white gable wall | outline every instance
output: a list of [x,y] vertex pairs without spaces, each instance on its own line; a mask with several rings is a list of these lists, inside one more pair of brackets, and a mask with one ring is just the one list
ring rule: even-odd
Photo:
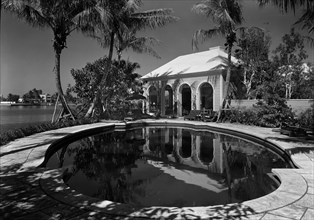
[[[144,94],[148,99],[146,105],[147,107],[149,103],[149,87],[153,84],[155,84],[159,94],[158,103],[160,114],[165,115],[165,86],[170,85],[173,90],[173,104],[177,103],[177,113],[180,117],[182,114],[182,108],[180,87],[185,84],[189,85],[191,92],[191,109],[200,110],[201,101],[200,98],[200,86],[207,81],[213,87],[213,110],[218,111],[222,103],[224,95],[223,92],[223,88],[225,85],[222,74],[225,70],[228,64],[227,57],[227,53],[220,47],[214,47],[206,51],[180,56],[147,74],[141,78],[145,82],[147,82],[146,86],[146,90]],[[232,62],[234,63],[238,62],[237,58],[232,57]]]

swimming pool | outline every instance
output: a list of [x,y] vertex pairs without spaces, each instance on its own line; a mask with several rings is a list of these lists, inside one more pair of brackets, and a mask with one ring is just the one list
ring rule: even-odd
[[49,160],[47,166],[53,168],[62,168],[64,182],[69,186],[82,194],[106,200],[140,206],[165,206],[169,207],[204,206],[240,202],[260,197],[274,191],[280,184],[270,169],[291,167],[291,163],[274,148],[261,145],[258,141],[247,140],[236,136],[219,132],[215,132],[200,127],[190,128],[186,126],[162,125],[132,127],[128,129],[119,130],[109,129],[105,131],[80,138],[73,138],[70,143],[62,144],[53,148],[58,150]]

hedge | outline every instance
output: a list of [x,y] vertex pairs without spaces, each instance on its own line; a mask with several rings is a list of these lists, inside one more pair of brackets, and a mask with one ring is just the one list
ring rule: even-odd
[[24,128],[22,128],[14,129],[3,132],[1,132],[0,137],[0,146],[4,145],[16,139],[32,135],[36,133],[62,128],[67,127],[86,124],[94,123],[98,121],[99,120],[92,119],[82,118],[84,119],[79,119],[74,121],[72,120],[61,121],[56,123],[44,123],[36,125],[30,125]]

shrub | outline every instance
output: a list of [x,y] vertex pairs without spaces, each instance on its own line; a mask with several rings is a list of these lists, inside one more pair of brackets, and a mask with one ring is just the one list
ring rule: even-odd
[[314,131],[314,104],[313,104],[311,109],[308,109],[301,113],[297,118],[297,122],[299,126],[313,129]]
[[286,124],[294,123],[294,118],[295,116],[291,108],[289,108],[286,104],[286,102],[279,101],[272,103],[274,104],[268,104],[260,101],[252,108],[255,108],[257,112],[257,116],[259,120],[258,119],[257,124],[258,126],[269,127],[278,127],[283,123],[288,123]]
[[292,124],[290,123],[295,123],[294,114],[291,108],[288,107],[285,102],[273,102],[272,104],[268,104],[263,102],[258,102],[253,108],[245,109],[246,108],[232,109],[225,113],[224,121],[227,121],[231,123],[239,123],[249,125],[254,125],[264,127],[279,127],[283,123]]

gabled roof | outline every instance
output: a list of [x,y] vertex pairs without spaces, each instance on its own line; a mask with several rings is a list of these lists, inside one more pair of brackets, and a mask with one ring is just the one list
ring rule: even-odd
[[[194,73],[200,73],[204,72],[205,73],[210,71],[223,69],[227,66],[228,62],[228,56],[226,52],[222,48],[218,46],[219,47],[213,47],[206,51],[195,53],[180,56],[158,68],[140,78],[142,79],[157,78],[162,78],[173,77],[177,75],[182,75]],[[238,62],[236,58],[232,57],[232,62],[234,63]]]

